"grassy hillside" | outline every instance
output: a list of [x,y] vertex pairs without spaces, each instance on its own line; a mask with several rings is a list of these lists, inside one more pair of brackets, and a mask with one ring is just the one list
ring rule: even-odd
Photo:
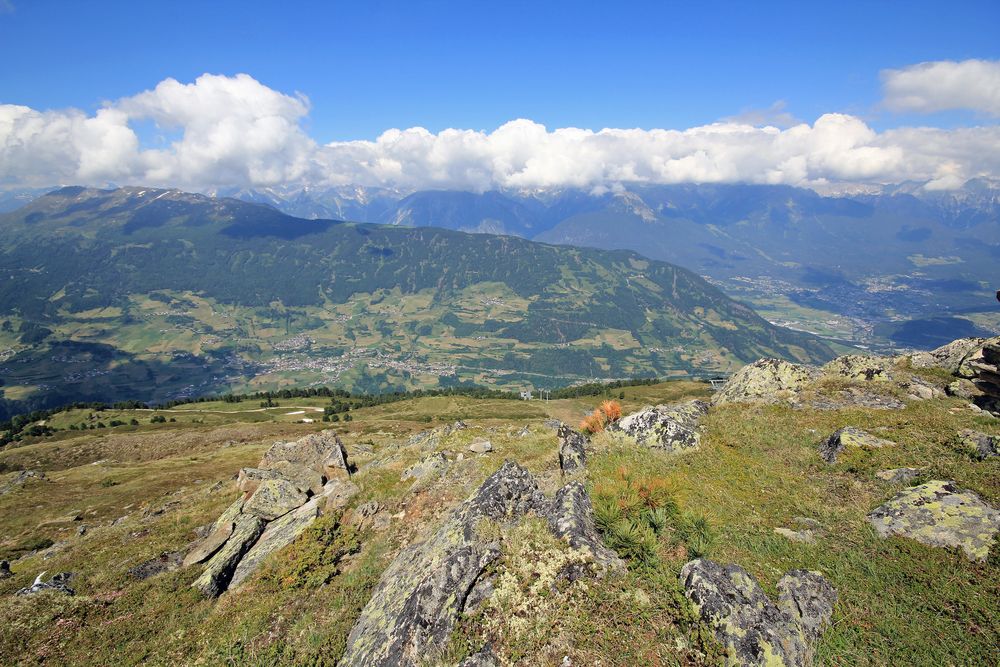
[[[13,558],[14,578],[0,581],[0,660],[5,664],[336,664],[349,630],[388,561],[401,545],[431,533],[445,510],[469,495],[505,459],[517,460],[533,472],[550,495],[561,483],[555,436],[545,419],[578,420],[602,397],[528,402],[439,396],[355,410],[353,422],[339,425],[361,489],[351,507],[376,500],[391,519],[391,529],[354,532],[323,519],[259,572],[245,588],[212,602],[189,588],[198,568],[169,572],[139,581],[127,570],[162,553],[186,549],[196,527],[212,521],[237,495],[233,473],[256,462],[270,442],[318,430],[319,425],[295,423],[324,402],[313,399],[271,410],[222,403],[189,405],[161,414],[177,420],[151,425],[148,411],[107,412],[98,418],[140,422],[104,430],[60,433],[0,452],[4,470],[44,470],[47,480],[31,479],[0,498],[0,558]],[[518,625],[487,615],[460,625],[453,638],[451,657],[458,658],[491,637],[504,663],[558,665],[567,654],[574,664],[715,664],[719,654],[681,597],[677,572],[696,554],[742,565],[773,595],[775,581],[790,568],[821,570],[839,592],[833,623],[817,646],[819,665],[886,665],[995,664],[1000,658],[1000,570],[995,558],[975,564],[961,554],[899,538],[879,539],[863,517],[902,487],[876,478],[877,469],[919,466],[927,478],[952,479],[995,505],[1000,501],[1000,471],[995,460],[975,461],[954,445],[954,433],[965,427],[1000,434],[996,421],[972,415],[958,399],[934,399],[896,411],[848,410],[824,412],[776,406],[728,405],[712,409],[705,419],[700,450],[674,456],[644,448],[613,434],[598,435],[588,462],[587,485],[595,495],[631,479],[669,490],[684,514],[705,519],[699,540],[667,529],[656,542],[654,556],[641,563],[631,559],[628,574],[593,581],[535,602],[540,624]],[[400,472],[432,451],[463,452],[471,440],[486,435],[495,451],[453,463],[444,475],[421,486],[400,479]],[[823,462],[816,446],[823,436],[850,423],[898,443],[889,449],[845,452],[834,466]],[[704,384],[672,382],[621,390],[626,414],[644,405],[707,395]],[[41,571],[74,571],[77,595],[9,596]],[[529,521],[508,540],[504,560],[510,567],[530,556],[539,541]],[[816,543],[796,543],[773,531],[794,525],[795,517],[807,517],[821,524]],[[442,437],[428,449],[410,435],[462,418],[471,428]],[[326,560],[327,549],[350,542],[352,554],[335,562]],[[88,420],[89,412],[57,415],[60,425]]]
[[557,247],[509,237],[295,219],[263,206],[169,191],[132,188],[110,191],[65,188],[0,218],[0,363],[6,412],[76,400],[113,400],[124,397],[158,401],[189,395],[323,383],[371,393],[393,387],[442,387],[468,381],[507,388],[563,385],[582,379],[717,372],[764,355],[814,361],[831,356],[831,349],[814,337],[775,327],[688,271],[629,252]]

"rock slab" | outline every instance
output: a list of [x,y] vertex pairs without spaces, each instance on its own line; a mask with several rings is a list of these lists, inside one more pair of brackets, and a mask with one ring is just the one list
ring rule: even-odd
[[995,535],[1000,531],[1000,512],[987,504],[974,492],[961,490],[951,481],[934,480],[922,485],[905,489],[869,514],[867,518],[881,537],[896,535],[910,538],[929,546],[961,548],[970,560],[986,560]]
[[820,445],[819,449],[821,457],[828,463],[833,464],[841,453],[849,449],[863,449],[867,450],[896,445],[895,443],[872,435],[860,429],[849,426],[838,430],[826,438]]
[[813,643],[830,620],[837,594],[821,574],[802,570],[789,571],[778,583],[779,597],[777,605],[766,595],[757,581],[738,565],[721,565],[705,558],[688,562],[681,571],[681,580],[687,597],[694,605],[700,616],[711,626],[716,637],[726,647],[725,665],[753,667],[780,665],[787,667],[803,667],[812,663]]
[[620,431],[633,438],[640,444],[647,447],[673,452],[697,449],[700,443],[700,436],[697,430],[699,420],[707,413],[708,403],[698,400],[675,405],[661,405],[644,408],[619,420],[611,430]]

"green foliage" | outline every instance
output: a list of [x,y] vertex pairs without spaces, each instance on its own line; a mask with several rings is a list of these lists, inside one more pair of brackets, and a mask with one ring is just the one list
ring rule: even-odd
[[604,536],[606,543],[622,556],[636,563],[649,567],[655,566],[658,560],[656,535],[647,523],[626,518],[622,518],[611,526]]
[[362,546],[356,528],[343,526],[338,515],[326,515],[314,521],[293,544],[282,551],[279,558],[270,559],[262,571],[261,579],[264,584],[283,589],[313,589],[325,585],[338,574],[341,559],[347,555],[357,553]]
[[687,548],[689,557],[696,558],[710,556],[716,541],[715,531],[705,517],[697,516],[684,516],[677,524],[676,528],[678,536]]

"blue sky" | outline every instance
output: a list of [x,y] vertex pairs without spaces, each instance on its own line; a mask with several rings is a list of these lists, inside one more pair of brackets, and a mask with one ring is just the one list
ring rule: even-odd
[[86,2],[42,0],[11,0],[0,20],[0,101],[42,110],[72,107],[92,111],[102,103],[147,90],[169,76],[188,83],[203,73],[233,75],[244,71],[274,90],[307,94],[312,110],[304,122],[307,132],[319,142],[375,137],[386,128],[420,126],[436,131],[448,127],[491,130],[514,118],[529,118],[548,127],[692,127],[784,100],[787,112],[810,123],[825,112],[849,112],[879,129],[916,122],[947,126],[981,123],[975,111],[916,117],[880,110],[879,71],[931,60],[997,59],[1000,55],[1000,2],[904,2],[770,3],[765,7],[756,3],[372,2]]

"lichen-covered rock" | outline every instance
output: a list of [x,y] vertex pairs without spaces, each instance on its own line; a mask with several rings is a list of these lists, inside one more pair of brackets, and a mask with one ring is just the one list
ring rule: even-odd
[[895,443],[872,435],[860,429],[848,426],[838,430],[822,441],[819,448],[821,457],[828,463],[835,463],[839,454],[848,449],[873,449],[888,446],[893,446]]
[[[971,379],[979,375],[973,365],[984,362],[990,363],[986,356],[993,354],[987,348],[995,349],[1000,342],[1000,337],[994,337],[983,341],[980,345],[973,348],[963,357],[956,370],[955,375],[961,378]],[[997,360],[992,363],[998,363]]]
[[966,399],[972,399],[982,395],[982,392],[971,380],[960,378],[948,384],[945,389],[946,395]]
[[413,665],[443,650],[469,593],[489,563],[498,558],[500,553],[496,545],[483,543],[477,532],[477,525],[483,521],[506,522],[514,520],[531,511],[542,514],[545,501],[530,473],[515,463],[508,461],[484,482],[480,489],[451,513],[444,523],[430,539],[404,549],[388,567],[349,635],[345,652],[340,664],[355,667],[374,665]]
[[278,461],[273,464],[270,470],[276,473],[282,478],[292,482],[301,491],[305,493],[316,494],[320,492],[326,479],[325,475],[299,463]]
[[884,481],[892,483],[906,483],[915,479],[920,475],[921,471],[919,468],[906,467],[883,470],[875,472],[876,477]]
[[638,443],[647,447],[673,452],[697,449],[700,443],[700,436],[697,430],[698,422],[707,412],[708,404],[699,399],[676,405],[660,405],[653,407],[647,407],[638,412],[624,417],[613,425],[612,430],[620,431],[634,438]]
[[235,501],[219,516],[211,527],[204,539],[199,542],[188,554],[184,559],[182,565],[186,567],[205,561],[221,548],[233,532],[235,522],[243,510],[244,502],[242,497]]
[[712,402],[718,404],[749,402],[778,403],[788,399],[818,377],[819,373],[817,369],[776,359],[762,359],[745,366],[732,376],[726,383],[713,397]]
[[244,513],[252,514],[268,521],[273,520],[304,504],[308,498],[295,484],[282,478],[263,481],[246,502],[243,509]]
[[823,374],[843,377],[854,380],[869,381],[888,381],[892,379],[894,362],[891,358],[860,355],[844,355],[829,362],[820,369]]
[[812,643],[829,620],[836,597],[832,588],[818,572],[790,571],[779,583],[780,600],[778,605],[769,599],[756,580],[738,565],[723,566],[705,558],[688,562],[681,571],[681,580],[687,597],[694,605],[700,616],[711,626],[716,637],[726,648],[725,664],[732,666],[770,666],[801,667],[812,663]]
[[288,545],[306,529],[318,516],[320,498],[314,497],[300,507],[267,524],[259,538],[240,560],[235,568],[227,588],[236,588],[248,577],[257,570],[268,556]]
[[910,400],[929,400],[944,396],[942,390],[930,383],[914,376],[898,381],[898,386],[906,392],[907,396]]
[[954,482],[935,480],[922,485],[905,489],[884,504],[869,513],[868,519],[882,537],[897,535],[910,538],[931,546],[961,548],[971,560],[986,560],[995,534],[1000,530],[1000,512],[982,501],[978,495],[971,491],[961,491]]
[[557,430],[557,437],[559,444],[559,458],[560,468],[564,474],[576,472],[585,469],[586,463],[586,453],[585,448],[587,441],[587,437],[562,423]]
[[401,481],[414,480],[420,480],[436,476],[447,468],[448,462],[444,454],[440,452],[435,452],[425,457],[425,458],[404,470],[400,478]]
[[961,363],[971,354],[981,348],[986,339],[982,338],[960,338],[928,352],[921,352],[911,355],[910,360],[913,368],[937,368],[953,373],[958,372]]
[[605,546],[598,534],[594,523],[592,505],[585,487],[578,481],[573,481],[563,487],[557,492],[547,516],[550,530],[556,536],[566,541],[572,548],[587,554],[601,567],[614,569],[624,569],[624,563],[615,552]]
[[969,429],[966,429],[959,433],[958,439],[962,447],[977,459],[982,460],[998,456],[998,452],[1000,452],[1000,436],[991,435]]
[[787,573],[778,582],[776,586],[778,590],[778,607],[796,620],[806,636],[808,647],[819,638],[824,628],[829,624],[837,598],[837,593],[821,573],[805,570],[793,570]]
[[330,460],[347,462],[343,446],[335,432],[330,430],[308,435],[292,442],[277,441],[266,451],[257,467],[263,469],[271,469],[284,463],[298,464],[331,478],[325,467]]
[[333,442],[328,456],[324,461],[322,467],[322,471],[327,479],[349,479],[351,474],[350,467],[348,461],[346,451],[338,436],[333,435]]
[[330,480],[324,487],[319,497],[324,499],[323,512],[328,513],[337,511],[346,507],[351,499],[360,492],[359,487],[351,481],[339,480]]
[[266,480],[280,478],[281,474],[274,470],[255,468],[241,468],[237,477],[237,488],[244,493],[253,493],[262,482]]
[[873,383],[865,386],[851,386],[844,389],[839,389],[832,392],[824,391],[805,400],[802,405],[818,410],[841,410],[853,408],[863,408],[879,410],[900,410],[906,407],[905,403],[888,392],[893,385],[889,383]]
[[241,514],[236,520],[232,534],[222,547],[209,559],[202,574],[191,585],[207,596],[216,597],[226,590],[239,561],[258,539],[263,531],[266,522],[259,517],[251,514]]

